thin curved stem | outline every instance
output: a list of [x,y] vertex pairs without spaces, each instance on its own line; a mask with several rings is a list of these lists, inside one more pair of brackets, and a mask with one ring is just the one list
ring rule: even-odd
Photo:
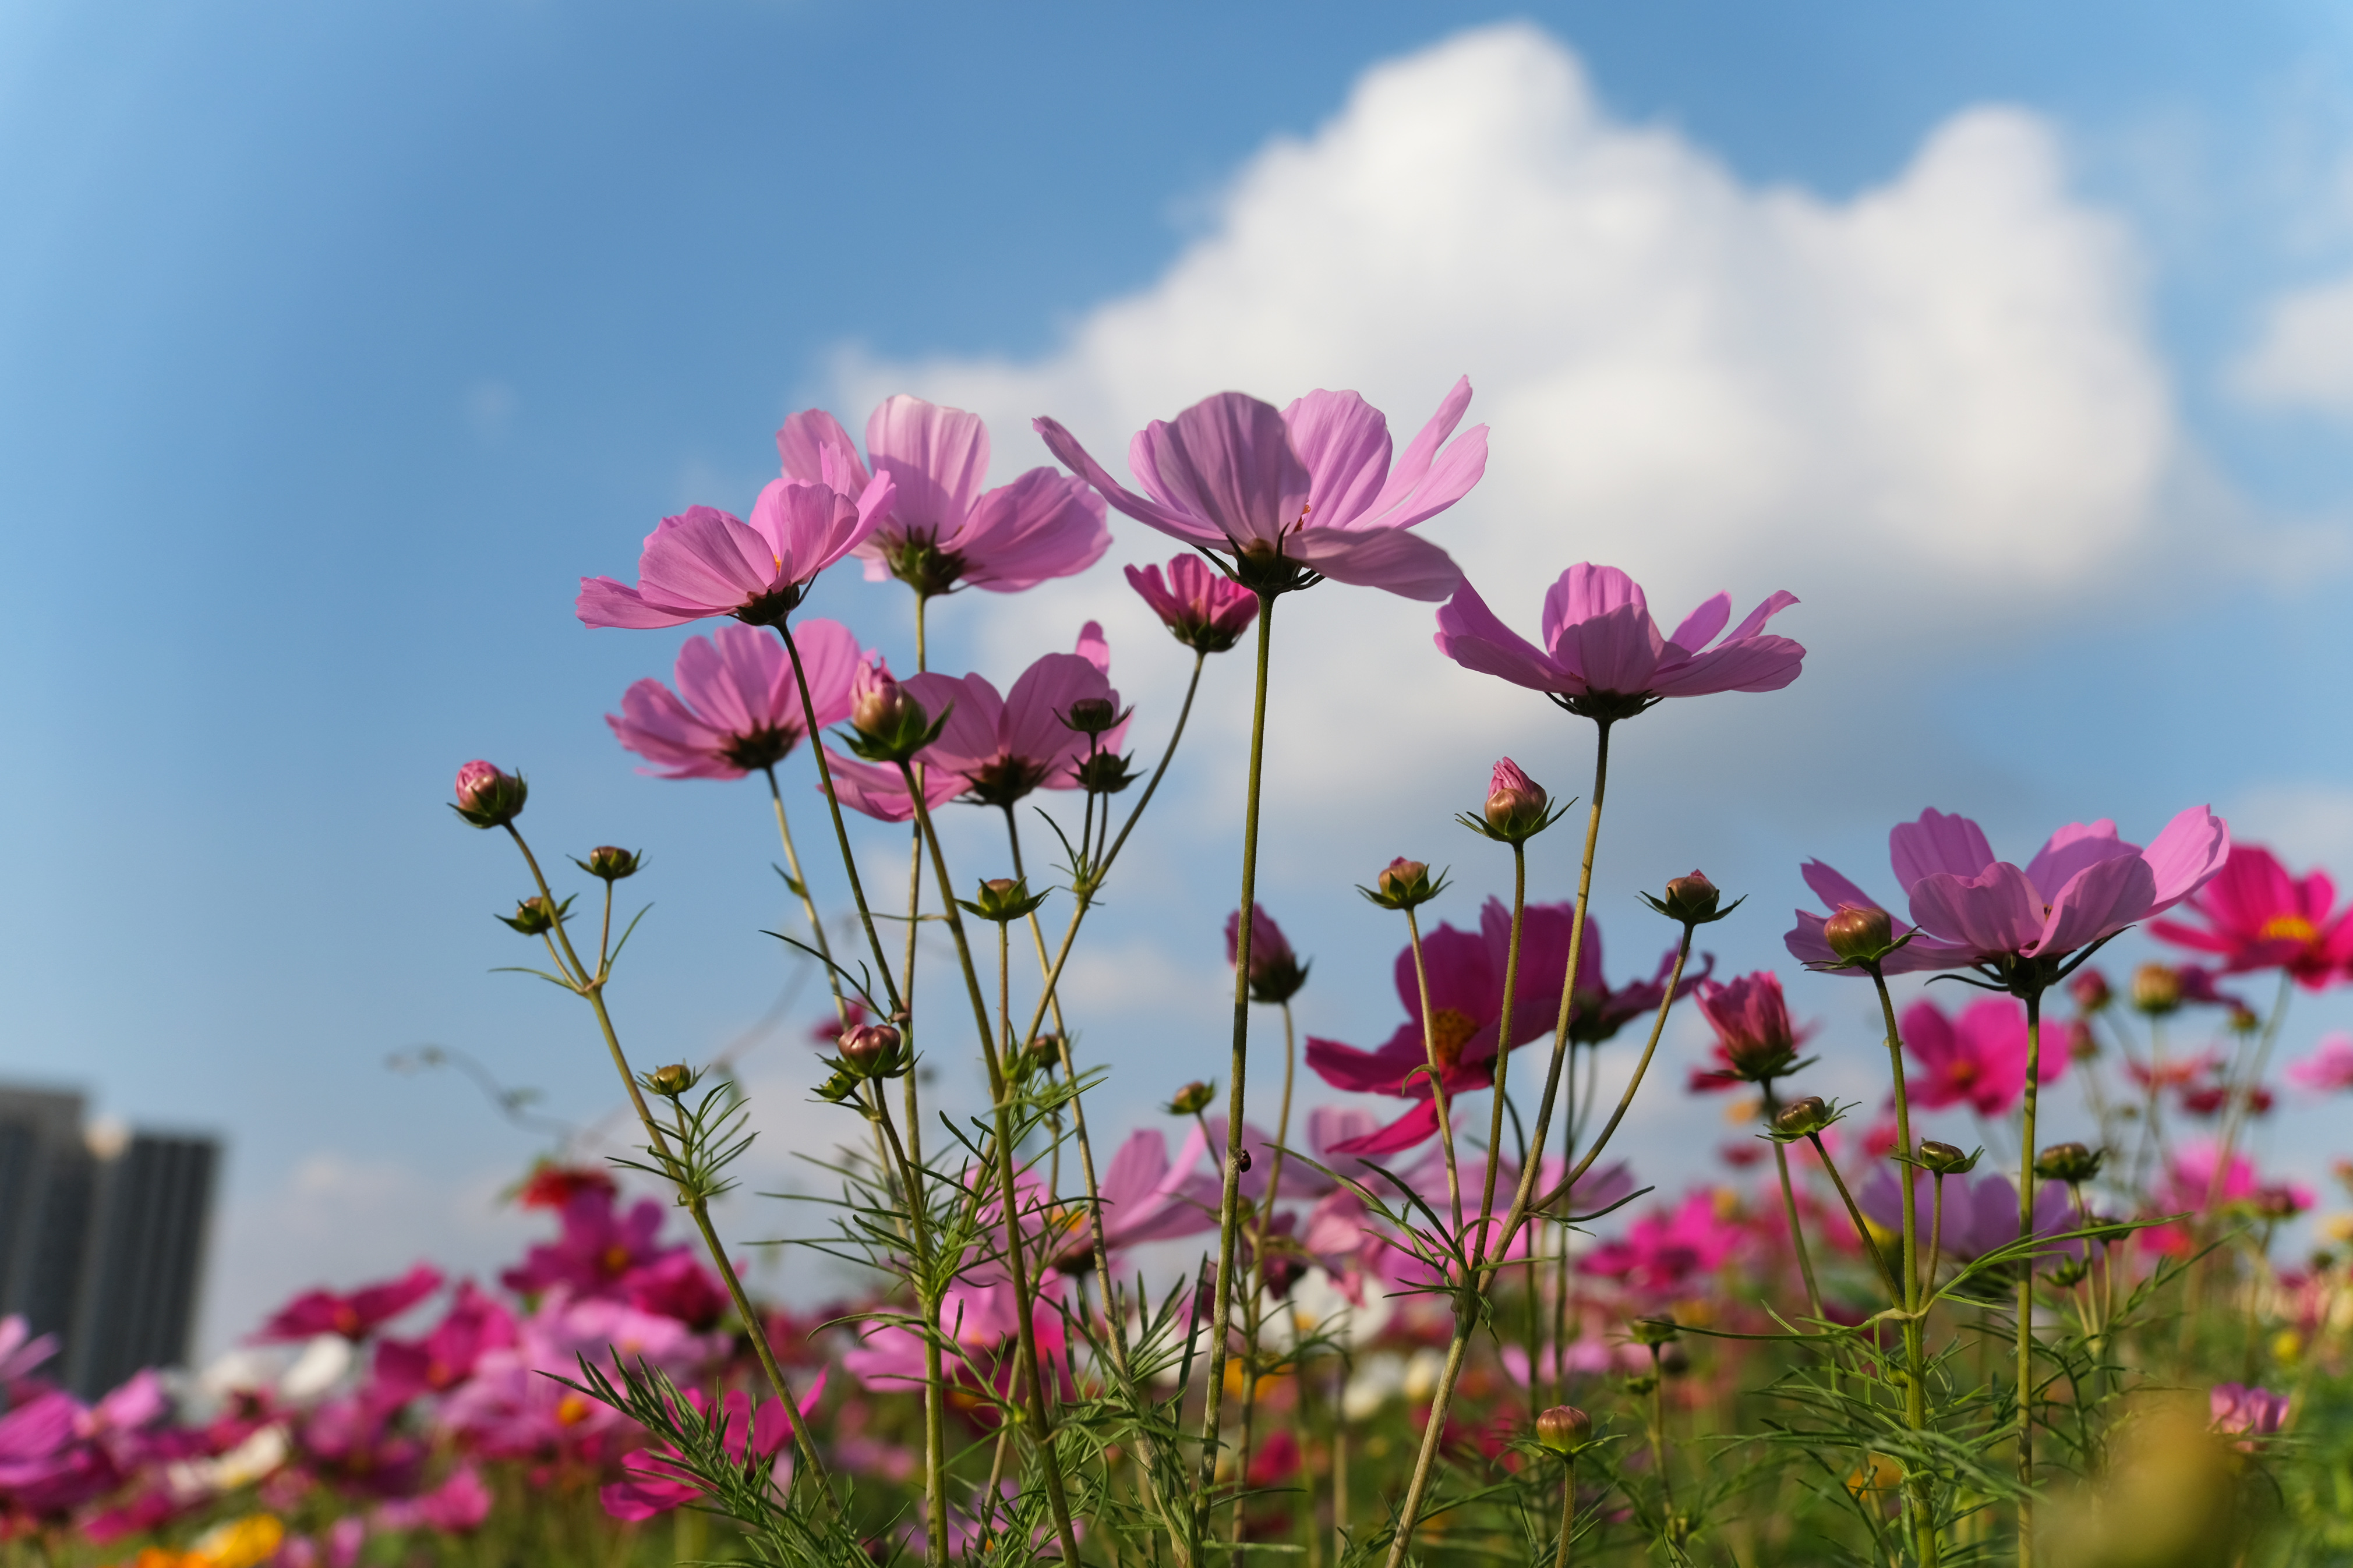
[[[1902,1326],[1907,1376],[1905,1393],[1906,1424],[1916,1436],[1926,1432],[1926,1370],[1921,1308],[1916,1217],[1916,1149],[1910,1131],[1907,1089],[1903,1065],[1897,1016],[1880,964],[1872,962],[1864,966],[1873,981],[1882,1008],[1893,1081],[1898,1140],[1904,1157],[1899,1166],[1903,1205],[1902,1235],[1902,1284],[1895,1301],[1907,1314]],[[1937,1568],[1939,1553],[1931,1491],[1933,1478],[1925,1468],[1908,1467],[1905,1488],[1921,1568]]]
[[1410,907],[1405,909],[1422,1017],[1426,1058],[1438,1121],[1438,1129],[1456,1244],[1463,1240],[1463,1213],[1458,1164],[1451,1119],[1451,1103],[1444,1082],[1451,1064],[1440,1063],[1436,1037],[1436,1017],[1431,1006],[1428,975],[1417,917]]
[[[1512,845],[1514,866],[1514,888],[1503,996],[1499,1016],[1488,1149],[1479,1211],[1479,1232],[1474,1243],[1473,1262],[1483,1260],[1487,1247],[1487,1221],[1492,1217],[1500,1163],[1499,1153],[1507,1090],[1509,1052],[1512,1045],[1518,971],[1525,914],[1526,873],[1525,843],[1515,839]],[[1537,1376],[1532,1355],[1529,1374],[1532,1388]],[[1533,1263],[1530,1276],[1533,1291]]]
[[[2017,1458],[2021,1488],[2018,1506],[2019,1568],[2031,1568],[2033,1544],[2032,1461],[2033,1385],[2032,1260],[2021,1258],[2016,1289],[2016,1338]],[[2042,993],[2038,987],[2026,995],[2029,1041],[2021,1112],[2021,1140],[2020,1191],[2020,1238],[2023,1240],[2034,1234],[2036,1125],[2042,1040],[2041,1012]]]
[[826,975],[840,1022],[846,1028],[849,1023],[848,1002],[834,963],[825,926],[810,889],[789,828],[786,812],[773,763],[762,769],[770,789],[774,812],[794,889],[801,903],[818,952],[824,962]]
[[[892,1011],[902,1011],[903,1004],[887,960],[871,911],[864,894],[841,807],[835,791],[828,752],[818,738],[821,732],[802,659],[787,622],[779,621],[776,626],[786,646],[802,702],[804,719],[836,834],[838,847],[847,880]],[[920,803],[920,791],[913,797]]]
[[[1787,1218],[1811,1316],[1817,1321],[1824,1321],[1823,1306],[1807,1245],[1803,1237],[1800,1214],[1796,1202],[1784,1143],[1773,1139],[1772,1145]],[[1768,1124],[1779,1108],[1768,1080],[1764,1086],[1766,1114]]]

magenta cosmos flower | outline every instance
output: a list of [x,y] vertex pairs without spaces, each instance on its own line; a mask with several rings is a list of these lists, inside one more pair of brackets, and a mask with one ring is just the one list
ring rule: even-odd
[[[1971,820],[1931,809],[1890,831],[1891,858],[1916,928],[1910,942],[1882,961],[1884,973],[1978,967],[2009,983],[2040,986],[2058,977],[2060,961],[2186,899],[2216,875],[2230,849],[2227,826],[2202,805],[2179,813],[2147,848],[2119,839],[2112,820],[2066,826],[2053,834],[2025,868],[1995,858],[1981,828]],[[1801,870],[1807,885],[1832,909],[1884,907],[1840,873],[1817,860]],[[1812,965],[1838,963],[1821,931],[1827,916],[1800,910],[1784,942],[1794,956]],[[1899,938],[1910,929],[1899,921],[1893,928]]]
[[2164,941],[2221,956],[2226,973],[2283,967],[2305,988],[2317,990],[2341,978],[2353,955],[2353,908],[2336,910],[2334,883],[2325,871],[2316,869],[2301,879],[2293,878],[2272,852],[2256,845],[2233,847],[2219,873],[2189,900],[2187,911],[2200,917],[2202,926],[2161,921],[2151,925],[2151,933]]
[[1240,393],[1220,393],[1138,433],[1130,445],[1129,466],[1146,495],[1124,488],[1054,419],[1039,418],[1034,426],[1056,458],[1093,486],[1113,507],[1198,549],[1229,557],[1225,566],[1245,587],[1268,594],[1304,587],[1324,577],[1426,600],[1443,599],[1458,586],[1461,574],[1442,549],[1407,531],[1462,499],[1484,473],[1487,427],[1476,426],[1448,445],[1472,395],[1467,377],[1460,380],[1395,465],[1386,416],[1354,392],[1314,391],[1282,409]]
[[579,619],[588,626],[649,629],[727,615],[758,626],[779,624],[800,603],[809,581],[861,543],[892,506],[895,490],[889,474],[876,474],[853,495],[823,484],[773,480],[761,491],[749,521],[702,505],[662,521],[643,542],[637,587],[606,577],[584,578],[575,606]]
[[[1044,466],[1030,469],[1008,485],[983,490],[991,450],[987,433],[979,416],[902,395],[884,400],[866,424],[867,455],[875,474],[894,483],[895,498],[874,528],[855,548],[870,582],[897,576],[927,598],[966,585],[1009,593],[1082,571],[1100,558],[1111,544],[1104,503],[1086,484]],[[784,472],[789,479],[860,494],[870,481],[868,468],[839,421],[820,409],[788,416],[776,437]]]
[[318,1289],[302,1293],[283,1306],[254,1336],[259,1342],[299,1341],[331,1332],[358,1342],[383,1323],[397,1317],[440,1289],[445,1277],[429,1264],[420,1263],[400,1279],[362,1287],[346,1294]]
[[[1906,1076],[1905,1085],[1913,1107],[1935,1110],[1966,1102],[1983,1116],[2003,1115],[2020,1101],[2024,1093],[2029,1039],[2024,1006],[2012,997],[1989,997],[1976,1002],[1951,1018],[1934,1000],[1916,1000],[1902,1015],[1900,1034],[1904,1048],[1919,1071]],[[2070,1058],[2067,1050],[2044,1050],[2040,1058],[2038,1082],[2045,1086],[2063,1078]]]
[[[752,771],[771,768],[807,738],[807,722],[791,662],[780,642],[747,626],[720,626],[712,637],[691,637],[680,650],[674,671],[675,691],[651,677],[635,681],[624,694],[621,714],[605,717],[621,744],[653,764],[640,771],[669,778],[738,778]],[[806,621],[796,634],[818,725],[839,722],[849,715],[852,685],[862,656],[854,635],[836,621]]]
[[1693,1068],[1689,1088],[1699,1092],[1724,1090],[1742,1082],[1768,1081],[1789,1074],[1806,1064],[1797,1060],[1797,1050],[1812,1031],[1793,1026],[1778,976],[1765,970],[1719,984],[1703,980],[1696,984],[1698,1005],[1715,1034],[1715,1068]]
[[1438,612],[1437,647],[1462,666],[1546,693],[1573,713],[1611,721],[1637,714],[1662,699],[1735,691],[1770,691],[1788,686],[1800,674],[1805,649],[1794,641],[1761,630],[1773,615],[1799,602],[1793,595],[1777,591],[1727,634],[1732,601],[1719,593],[1690,614],[1670,635],[1662,635],[1639,585],[1617,568],[1578,563],[1564,574],[1546,595],[1541,621],[1544,647],[1529,643],[1503,624],[1467,582]]
[[[1109,652],[1099,625],[1089,621],[1081,632],[1075,654],[1049,654],[1031,664],[1003,695],[981,674],[955,678],[934,673],[916,674],[899,685],[932,716],[947,715],[938,739],[915,758],[923,767],[927,809],[959,795],[971,803],[1008,807],[1038,788],[1080,788],[1077,769],[1095,752],[1115,752],[1126,731],[1126,716],[1092,738],[1066,722],[1076,703],[1100,701],[1118,715],[1118,694],[1108,680]],[[886,821],[903,821],[913,814],[900,771],[844,758],[828,750],[841,804]]]
[[1216,572],[1198,556],[1178,556],[1163,566],[1155,564],[1124,569],[1128,582],[1179,642],[1204,654],[1229,650],[1256,617],[1259,606],[1255,595]]

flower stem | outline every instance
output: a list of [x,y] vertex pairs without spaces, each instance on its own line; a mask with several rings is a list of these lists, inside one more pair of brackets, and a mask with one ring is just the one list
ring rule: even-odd
[[1872,1259],[1891,1296],[1891,1300],[1900,1302],[1902,1295],[1895,1270],[1880,1249],[1850,1191],[1837,1169],[1818,1132],[1809,1132],[1807,1136],[1844,1205],[1862,1247]]
[[[2020,1568],[2031,1568],[2033,1542],[2032,1465],[2033,1379],[2032,1259],[2021,1258],[2016,1292],[2015,1351],[2017,1458],[2020,1491],[2018,1509],[2018,1549]],[[2026,994],[2029,1042],[2022,1103],[2020,1194],[2020,1239],[2032,1236],[2035,1199],[2036,1121],[2042,1039],[2040,987]]]
[[[903,1006],[862,887],[843,816],[834,787],[828,754],[819,738],[820,730],[803,663],[787,622],[779,621],[776,626],[787,650],[801,700],[805,722],[836,834],[839,851],[849,889],[892,1011],[897,1012]],[[915,790],[913,797],[920,806],[921,793]]]
[[[1514,840],[1512,845],[1514,866],[1514,888],[1503,996],[1499,1014],[1487,1157],[1479,1211],[1479,1234],[1474,1243],[1473,1260],[1483,1259],[1487,1247],[1487,1222],[1493,1215],[1500,1162],[1499,1155],[1506,1095],[1509,1052],[1511,1047],[1525,910],[1526,876],[1525,841]],[[1535,1387],[1536,1373],[1533,1353],[1529,1368],[1531,1387]],[[1533,1293],[1535,1278],[1532,1262],[1529,1278]]]
[[[1812,1319],[1824,1321],[1824,1311],[1808,1247],[1802,1234],[1801,1217],[1794,1197],[1794,1190],[1784,1144],[1774,1139],[1772,1146],[1792,1243]],[[1768,1124],[1779,1109],[1768,1079],[1764,1088],[1766,1114]]]
[[771,791],[772,801],[782,846],[795,889],[800,900],[818,952],[825,964],[827,980],[841,1023],[846,1028],[849,1023],[848,1002],[843,993],[839,974],[834,967],[826,930],[805,875],[789,827],[786,810],[775,769],[772,763],[763,769]]
[[[926,1531],[926,1561],[936,1568],[945,1563],[947,1553],[947,1521],[944,1365],[938,1335],[940,1300],[919,1279],[915,1295],[926,1326],[923,1333]],[[908,1154],[891,1115],[887,1095],[881,1082],[872,1082],[875,1116],[899,1169],[902,1187],[907,1197],[911,1235],[919,1262],[928,1270],[932,1252],[920,1174]]]
[[[1266,1240],[1274,1205],[1278,1199],[1293,1098],[1296,1049],[1293,1013],[1287,1001],[1281,1005],[1284,1026],[1283,1075],[1276,1138],[1270,1152],[1265,1200],[1258,1206],[1252,1237],[1252,1264],[1244,1302],[1246,1325],[1245,1372],[1241,1394],[1240,1437],[1237,1461],[1237,1473],[1247,1479],[1252,1445],[1265,1274]],[[1243,1511],[1238,1504],[1233,1522],[1234,1558],[1238,1564],[1243,1556]]]
[[1573,1455],[1563,1455],[1563,1485],[1561,1525],[1555,1560],[1555,1568],[1567,1568],[1570,1558],[1576,1500]]
[[[1919,1317],[1922,1289],[1918,1273],[1915,1148],[1910,1132],[1907,1089],[1902,1058],[1898,1020],[1880,963],[1864,964],[1873,982],[1882,1008],[1893,1080],[1898,1142],[1904,1155],[1899,1166],[1903,1205],[1902,1233],[1902,1288],[1895,1304],[1904,1309],[1903,1337],[1906,1365],[1906,1424],[1916,1436],[1926,1432],[1926,1364],[1924,1350],[1924,1325]],[[1920,1568],[1936,1568],[1939,1561],[1932,1489],[1934,1478],[1924,1469],[1906,1476],[1907,1502],[1911,1511]]]
[[[1020,1223],[1013,1166],[1010,1087],[999,1063],[995,1026],[958,909],[937,832],[910,764],[899,763],[930,859],[934,884],[941,890],[944,917],[959,959],[990,1083],[994,1116],[997,1172],[1005,1215],[1007,1263],[1014,1297],[1018,1344],[1026,1363],[1029,1421],[1043,1469],[1050,1510],[1065,1563],[1075,1566],[1080,1561],[1070,1519],[1065,1485],[1046,1404]],[[1000,930],[1000,956],[1005,937]]]
[[1463,1243],[1463,1212],[1450,1100],[1445,1080],[1452,1064],[1442,1064],[1438,1058],[1435,1015],[1431,1007],[1428,976],[1417,917],[1410,907],[1404,910],[1408,921],[1422,1019],[1426,1058],[1438,1121],[1438,1131],[1445,1171],[1456,1246]]
[[1272,618],[1277,595],[1260,594],[1250,752],[1248,764],[1240,905],[1244,917],[1238,922],[1228,1138],[1220,1202],[1219,1254],[1213,1293],[1211,1334],[1201,1441],[1201,1480],[1191,1534],[1192,1556],[1199,1561],[1199,1543],[1207,1534],[1214,1485],[1224,1378],[1229,1349],[1245,1099],[1250,1011],[1249,985],[1262,773]]

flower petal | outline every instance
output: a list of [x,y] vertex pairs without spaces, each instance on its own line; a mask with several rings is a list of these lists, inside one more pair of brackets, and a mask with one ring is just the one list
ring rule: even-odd
[[1998,861],[1972,879],[1940,870],[1921,878],[1911,888],[1910,908],[1915,922],[1927,931],[1979,955],[2032,951],[2042,934],[2044,923],[2042,900],[2019,867]]
[[1181,412],[1174,421],[1155,421],[1133,438],[1129,466],[1145,489],[1170,510],[1201,521],[1238,549],[1255,543],[1274,544],[1299,521],[1313,486],[1312,477],[1293,448],[1282,413],[1271,405],[1240,393],[1223,393],[1202,401]]
[[2164,910],[2201,888],[2219,872],[2229,857],[2231,842],[2227,825],[2204,805],[2189,808],[2177,815],[2143,853],[2154,878],[2152,913]]
[[1461,572],[1442,548],[1417,535],[1396,530],[1383,529],[1354,531],[1310,527],[1287,537],[1283,543],[1284,557],[1310,566],[1334,581],[1384,589],[1405,597],[1427,602],[1444,601],[1462,584]]
[[897,496],[891,513],[901,528],[935,539],[961,529],[985,486],[990,444],[984,423],[976,413],[934,405],[904,394],[886,398],[871,414],[867,427],[867,453],[877,472],[888,472],[896,483]]
[[1972,820],[1929,808],[1914,823],[1898,824],[1890,832],[1891,858],[1899,883],[1907,893],[1924,877],[1939,871],[1964,878],[1974,878],[1996,862],[1983,831]]
[[2101,859],[2077,872],[2052,900],[2036,945],[2031,950],[2040,956],[2052,959],[2087,945],[2147,916],[2155,900],[2156,883],[2148,863],[2137,854]]
[[1392,447],[1385,416],[1353,391],[1334,392],[1318,389],[1293,402],[1282,414],[1293,447],[1313,479],[1307,516],[1314,526],[1345,529],[1364,512],[1387,481]]
[[1491,611],[1475,590],[1466,580],[1437,612],[1434,642],[1440,651],[1465,668],[1538,690],[1577,695],[1587,689],[1583,681],[1504,625]]
[[1189,543],[1218,548],[1229,547],[1225,536],[1202,519],[1147,499],[1120,485],[1060,424],[1047,416],[1033,419],[1033,427],[1056,458],[1095,489],[1112,506],[1133,518]]
[[1387,482],[1361,517],[1348,525],[1362,528],[1411,528],[1460,500],[1482,479],[1487,457],[1487,426],[1475,426],[1439,451],[1461,419],[1472,396],[1471,382],[1467,376],[1460,378],[1390,471]]
[[2104,819],[2091,824],[2073,823],[2054,832],[2026,868],[2028,876],[2048,903],[2054,901],[2059,891],[2077,872],[2102,859],[2139,853],[2139,847],[2118,839],[2113,820]]

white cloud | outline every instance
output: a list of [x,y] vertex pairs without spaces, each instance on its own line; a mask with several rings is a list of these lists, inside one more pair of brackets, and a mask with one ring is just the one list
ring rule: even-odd
[[2341,866],[2353,860],[2353,789],[2329,784],[2284,783],[2259,785],[2242,792],[2229,816],[2235,839],[2265,844],[2297,870],[2313,864]]
[[2306,409],[2353,418],[2353,276],[2281,294],[2267,306],[2256,342],[2231,369],[2230,386],[2244,400],[2261,406]]

